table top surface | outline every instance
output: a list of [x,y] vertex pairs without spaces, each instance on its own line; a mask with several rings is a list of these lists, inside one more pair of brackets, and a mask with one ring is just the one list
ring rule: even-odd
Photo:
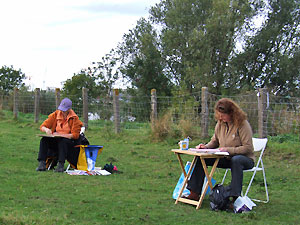
[[226,156],[225,154],[208,153],[203,152],[199,152],[188,150],[172,149],[171,151],[178,154],[183,154],[196,156],[200,156],[204,158],[222,158]]

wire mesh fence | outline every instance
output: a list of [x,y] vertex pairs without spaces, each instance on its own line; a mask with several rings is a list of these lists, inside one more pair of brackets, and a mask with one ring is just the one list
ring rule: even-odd
[[[295,134],[299,135],[300,129],[300,98],[282,97],[272,95],[268,95],[267,102],[267,120],[266,127],[268,135],[275,136],[279,134]],[[193,122],[193,124],[201,129],[202,126],[200,121],[201,111],[201,93],[194,93],[189,96],[159,97],[158,96],[159,108],[163,111],[172,109],[172,113],[173,119],[178,121],[183,117],[188,120]],[[223,97],[231,98],[246,112],[254,133],[258,134],[258,120],[259,122],[258,113],[258,105],[259,101],[257,92],[250,93],[236,96],[222,96],[209,93],[207,100],[209,115],[209,127],[211,130],[215,126],[214,113],[214,106],[217,101]]]
[[[173,124],[179,124],[183,121],[189,121],[196,131],[196,136],[200,136],[204,123],[208,123],[209,130],[213,130],[215,125],[214,112],[214,106],[217,100],[223,97],[232,98],[246,112],[254,133],[257,134],[259,130],[259,99],[257,91],[250,92],[245,94],[233,96],[222,96],[213,94],[208,92],[206,99],[208,114],[207,121],[200,120],[203,118],[203,102],[202,91],[186,95],[162,96],[157,95],[157,110],[158,118],[168,113]],[[264,126],[268,135],[274,136],[279,135],[290,134],[298,137],[300,132],[300,98],[283,97],[267,94],[266,105],[267,117]],[[149,126],[151,115],[151,96],[130,96],[120,92],[119,105],[119,118],[122,129],[136,129]],[[100,98],[88,98],[88,123],[100,127],[108,125],[114,126],[114,106],[113,95]],[[39,99],[39,115],[47,115],[56,110],[57,105],[55,92],[47,91],[41,91]],[[35,92],[18,92],[18,103],[17,101],[18,112],[25,113],[35,113]],[[15,103],[13,94],[8,95],[0,95],[0,109],[13,111]],[[75,96],[68,96],[69,98],[74,99],[72,108],[81,119],[83,116],[82,99]]]
[[[187,121],[193,124],[197,131],[196,133],[200,135],[201,130],[204,126],[203,122],[201,119],[203,112],[201,100],[202,92],[197,92],[189,95],[181,95],[169,97],[158,97],[158,107],[161,113],[165,113],[166,111],[171,110],[172,118],[176,124],[180,124],[180,120]],[[216,102],[223,97],[231,98],[247,113],[249,121],[255,134],[258,133],[258,103],[256,93],[251,93],[246,95],[234,96],[222,96],[208,93],[206,100],[207,108],[208,112],[207,121],[203,121],[208,123],[209,130],[213,130],[216,123],[214,116],[214,107]]]

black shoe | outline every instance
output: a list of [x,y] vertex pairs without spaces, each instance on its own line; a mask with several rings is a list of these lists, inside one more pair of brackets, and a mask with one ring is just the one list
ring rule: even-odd
[[55,171],[56,172],[64,172],[64,163],[60,162],[59,162],[57,167]]
[[36,169],[36,171],[46,171],[46,162],[44,161],[39,161],[39,165]]

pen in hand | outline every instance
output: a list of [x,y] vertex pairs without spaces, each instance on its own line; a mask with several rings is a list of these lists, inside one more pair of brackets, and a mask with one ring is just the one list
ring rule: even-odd
[[206,149],[207,148],[205,144],[200,144],[196,146],[196,149]]

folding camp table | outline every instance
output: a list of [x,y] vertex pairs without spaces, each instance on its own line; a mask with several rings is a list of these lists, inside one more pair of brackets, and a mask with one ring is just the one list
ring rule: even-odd
[[[196,209],[200,208],[209,185],[212,190],[213,186],[211,180],[212,178],[220,158],[222,158],[226,156],[224,155],[219,155],[211,153],[205,153],[197,152],[189,150],[185,150],[173,149],[174,150],[170,150],[175,153],[177,156],[181,168],[185,178],[183,184],[183,185],[175,202],[176,205],[179,202],[181,202],[189,204],[196,205]],[[192,200],[185,198],[181,197],[184,189],[186,185],[197,160],[197,156],[200,159],[204,170],[207,181],[205,185],[201,195],[199,201]],[[181,157],[182,153],[184,155],[190,155],[194,156],[190,167],[188,171],[188,173],[186,173]],[[214,158],[216,159],[214,163],[210,172],[209,174],[205,161],[206,158]]]

